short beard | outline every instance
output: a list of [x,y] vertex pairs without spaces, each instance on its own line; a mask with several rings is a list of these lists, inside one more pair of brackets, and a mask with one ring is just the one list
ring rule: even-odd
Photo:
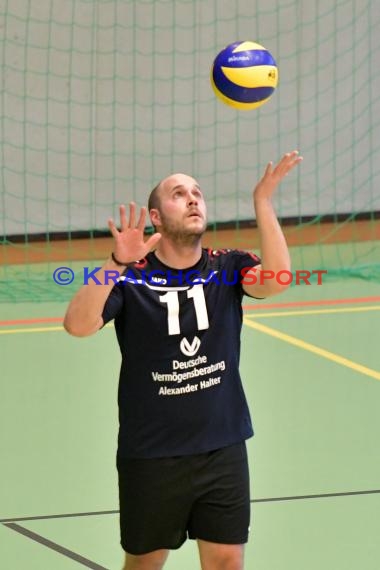
[[201,239],[206,230],[206,224],[204,224],[202,228],[196,231],[189,230],[185,230],[179,227],[175,224],[169,223],[165,217],[161,214],[161,225],[156,229],[163,235],[171,240],[175,243],[182,246],[192,246],[197,244]]

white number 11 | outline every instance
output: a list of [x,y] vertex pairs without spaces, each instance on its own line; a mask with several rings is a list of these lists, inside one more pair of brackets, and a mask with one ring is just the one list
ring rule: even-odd
[[[187,297],[193,299],[196,316],[198,330],[204,330],[209,327],[209,323],[207,310],[203,287],[203,284],[195,284],[192,288],[187,290]],[[160,297],[160,302],[167,304],[168,314],[168,331],[170,335],[180,334],[179,309],[179,300],[177,291],[171,291]]]

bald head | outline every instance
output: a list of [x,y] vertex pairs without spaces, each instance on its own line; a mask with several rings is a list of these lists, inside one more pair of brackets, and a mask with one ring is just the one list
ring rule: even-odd
[[[153,226],[161,232],[175,224],[179,229],[183,224],[184,231],[190,233],[190,227],[194,228],[198,225],[206,226],[206,207],[200,187],[197,181],[190,176],[183,173],[176,173],[170,175],[159,182],[151,192],[148,202],[148,209]],[[199,228],[197,228],[195,233],[199,233]],[[191,214],[192,220],[188,219]]]
[[190,185],[196,188],[200,189],[198,182],[193,178],[185,174],[181,173],[176,173],[170,175],[162,180],[154,187],[149,196],[148,201],[148,213],[153,209],[160,210],[161,202],[161,195],[170,193],[174,189],[178,187],[186,187],[186,185]]
[[160,195],[162,191],[169,191],[177,186],[183,186],[190,183],[199,189],[199,184],[191,177],[185,174],[181,173],[177,173],[169,176],[161,180],[153,189],[150,194],[148,201],[148,210],[149,212],[152,208],[159,209],[160,203]]

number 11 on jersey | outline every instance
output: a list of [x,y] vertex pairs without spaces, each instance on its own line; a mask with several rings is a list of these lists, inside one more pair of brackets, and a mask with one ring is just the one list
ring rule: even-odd
[[[209,322],[205,297],[204,294],[203,284],[197,284],[187,290],[187,299],[193,299],[198,330],[204,330],[209,328]],[[168,333],[170,335],[180,334],[179,309],[179,302],[178,291],[170,291],[160,297],[160,302],[167,304],[167,311]]]

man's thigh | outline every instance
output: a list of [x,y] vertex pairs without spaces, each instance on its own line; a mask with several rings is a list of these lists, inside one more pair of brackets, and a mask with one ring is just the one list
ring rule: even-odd
[[180,458],[146,459],[128,459],[118,458],[121,545],[126,553],[133,555],[143,555],[159,550],[176,549],[180,547],[187,538],[187,525],[192,499],[189,487],[187,461]]
[[250,489],[248,460],[245,442],[209,453],[199,460],[199,467],[194,476],[194,493],[196,498],[192,506],[188,528],[189,538],[198,539],[212,543],[231,545],[241,545],[248,541],[250,522]]

